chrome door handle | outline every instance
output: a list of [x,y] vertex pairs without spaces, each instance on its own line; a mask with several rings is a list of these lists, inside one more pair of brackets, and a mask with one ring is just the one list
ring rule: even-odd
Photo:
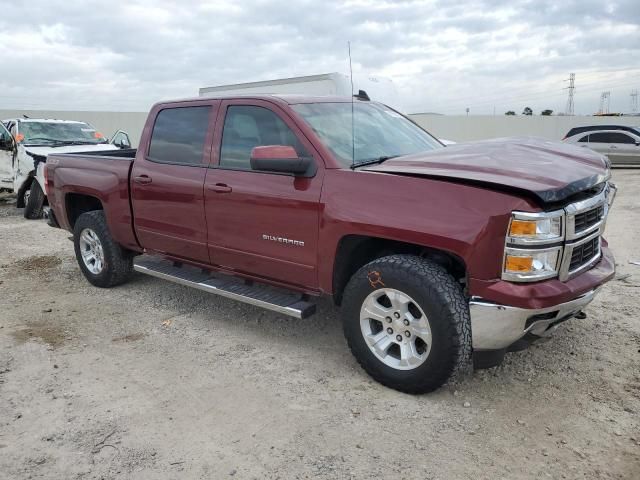
[[214,185],[208,185],[208,189],[217,193],[228,193],[232,192],[232,188],[226,184],[218,183]]
[[140,184],[148,184],[152,183],[152,178],[146,175],[141,175],[139,176],[134,177],[134,182]]

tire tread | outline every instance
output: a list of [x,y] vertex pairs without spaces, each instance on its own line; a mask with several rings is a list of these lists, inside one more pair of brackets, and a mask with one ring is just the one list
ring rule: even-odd
[[[446,336],[450,341],[449,350],[445,353],[444,368],[437,369],[431,376],[426,376],[419,381],[408,383],[401,376],[396,380],[390,379],[381,366],[381,362],[371,354],[362,356],[345,327],[345,335],[350,349],[363,369],[375,380],[389,387],[407,393],[425,393],[437,389],[450,378],[468,370],[471,363],[472,351],[471,326],[468,305],[460,284],[441,266],[425,258],[404,254],[396,254],[374,260],[357,271],[347,285],[344,292],[345,305],[355,297],[359,284],[352,279],[364,276],[373,269],[385,271],[385,276],[392,274],[403,282],[425,291],[429,298],[431,307],[436,310],[438,316],[449,320],[444,325]],[[352,318],[343,318],[343,322],[355,321]]]
[[[133,270],[133,254],[119,245],[112,237],[108,227],[103,210],[88,211],[79,216],[74,226],[74,244],[77,261],[84,275],[90,283],[97,287],[108,288],[119,285],[126,282],[132,274]],[[96,232],[100,239],[105,257],[105,269],[100,274],[95,275],[88,271],[84,265],[80,254],[79,241],[80,234],[84,228],[90,228]]]

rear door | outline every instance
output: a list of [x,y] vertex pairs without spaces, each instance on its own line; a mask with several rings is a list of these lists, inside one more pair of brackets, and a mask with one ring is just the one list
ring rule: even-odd
[[13,172],[12,161],[14,150],[14,140],[9,132],[1,122],[0,125],[0,188],[13,189]]
[[204,101],[187,104],[165,105],[158,108],[149,142],[143,143],[144,151],[139,151],[131,171],[131,192],[136,234],[142,246],[148,250],[209,264],[206,222],[204,208],[203,186],[210,157],[210,149],[213,133],[213,126],[219,102]]
[[621,165],[636,164],[640,164],[640,137],[634,135],[630,133],[622,132],[611,132],[610,135],[609,158],[613,164]]
[[[225,268],[257,276],[313,289],[317,288],[317,266],[320,195],[324,172],[324,165],[320,156],[284,110],[266,101],[233,100],[222,102],[217,123],[214,144],[212,167],[208,172],[205,183],[205,205],[211,261]],[[261,145],[292,145],[300,156],[311,156],[318,167],[314,177],[307,178],[275,173],[252,171],[250,164],[251,149]]]

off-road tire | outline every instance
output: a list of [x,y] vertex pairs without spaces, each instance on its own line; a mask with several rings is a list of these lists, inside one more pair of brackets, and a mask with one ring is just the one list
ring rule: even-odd
[[[471,365],[472,347],[469,308],[461,286],[443,267],[427,259],[412,255],[397,254],[377,259],[359,269],[350,280],[345,288],[342,306],[343,329],[348,344],[357,361],[370,376],[381,384],[406,393],[417,394],[435,391],[457,373],[469,371]],[[396,289],[408,295],[417,302],[427,316],[431,328],[432,342],[431,349],[424,363],[411,370],[401,370],[388,366],[375,356],[365,341],[360,325],[360,313],[363,302],[377,288]],[[377,275],[372,282],[372,272]]]
[[[133,271],[133,253],[125,249],[115,242],[108,228],[103,210],[82,213],[75,222],[73,239],[76,258],[81,270],[85,277],[92,285],[102,288],[109,288],[126,282],[130,277]],[[104,259],[104,264],[101,272],[97,274],[90,272],[82,258],[80,246],[80,234],[88,228],[95,232],[101,243]]]
[[25,203],[25,207],[23,213],[25,219],[40,219],[43,215],[43,209],[45,197],[44,193],[37,180],[33,179],[28,191],[30,192],[27,200]]

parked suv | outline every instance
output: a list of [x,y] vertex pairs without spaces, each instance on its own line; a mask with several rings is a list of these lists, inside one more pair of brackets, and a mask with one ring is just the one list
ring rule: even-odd
[[344,333],[355,358],[372,377],[391,388],[414,393],[435,390],[473,359],[478,367],[498,364],[506,353],[551,335],[561,323],[576,316],[580,318],[600,286],[614,276],[614,259],[602,235],[615,190],[603,155],[562,143],[523,139],[451,145],[446,147],[403,115],[379,103],[349,98],[289,96],[251,96],[197,99],[158,103],[150,112],[137,150],[50,155],[46,168],[46,185],[52,209],[49,224],[72,231],[78,265],[90,284],[103,288],[126,283],[133,270],[299,318],[314,314],[316,297],[329,296],[341,307]]
[[[568,136],[563,140],[568,143],[573,143],[579,146],[589,148],[608,157],[612,165],[618,166],[635,165],[640,165],[640,131],[637,127],[615,126],[601,126],[599,127],[578,127],[569,132]],[[571,134],[573,130],[583,130],[577,133]]]

